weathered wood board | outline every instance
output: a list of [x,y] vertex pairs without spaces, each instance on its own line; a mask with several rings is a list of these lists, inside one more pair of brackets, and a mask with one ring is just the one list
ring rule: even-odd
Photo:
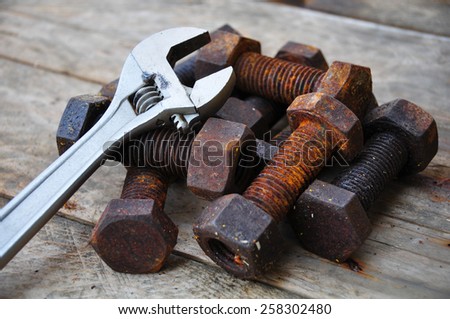
[[[394,1],[386,0],[371,1],[367,0],[305,0],[303,6],[307,8],[355,18],[398,27],[407,29],[448,36],[450,35],[450,21],[448,18],[450,14],[450,2],[447,0],[436,0],[432,1],[424,0],[398,0]],[[282,0],[278,2],[294,3],[298,3],[299,1]]]
[[[264,53],[272,56],[288,39],[321,47],[329,62],[339,59],[372,67],[375,94],[381,103],[401,96],[414,101],[433,114],[438,123],[441,149],[428,168],[419,175],[400,179],[392,183],[371,210],[374,229],[369,239],[354,257],[362,269],[358,272],[350,270],[348,265],[338,265],[316,257],[299,247],[286,225],[287,253],[276,269],[257,283],[242,282],[229,276],[207,259],[192,238],[191,223],[207,203],[195,198],[180,181],[170,188],[166,211],[181,229],[175,256],[169,260],[165,273],[161,275],[133,276],[114,273],[101,263],[87,244],[90,228],[82,224],[93,225],[110,199],[119,196],[124,173],[121,167],[103,167],[75,194],[60,215],[78,222],[57,218],[0,273],[0,296],[5,297],[221,297],[225,298],[238,297],[450,297],[450,181],[449,156],[450,42],[449,38],[402,30],[294,8],[247,1],[235,1],[232,6],[212,1],[185,3],[155,0],[151,6],[138,1],[109,4],[79,1],[69,5],[52,1],[1,3],[0,10],[0,91],[2,98],[0,124],[0,196],[10,199],[57,157],[55,132],[66,102],[71,96],[96,92],[100,86],[118,76],[127,53],[140,40],[152,33],[172,26],[191,25],[212,29],[228,22],[246,35],[262,41]],[[201,286],[217,280],[217,276],[221,278],[217,285],[209,284],[214,292],[202,291]],[[121,292],[121,285],[133,287]],[[77,278],[75,288],[69,284]],[[238,292],[236,296],[231,293],[236,288]]]

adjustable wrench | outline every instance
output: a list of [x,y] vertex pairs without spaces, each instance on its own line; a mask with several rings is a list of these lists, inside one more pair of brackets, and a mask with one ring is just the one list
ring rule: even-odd
[[95,126],[66,152],[54,162],[26,187],[0,211],[0,270],[4,267],[14,256],[41,228],[102,163],[111,149],[149,130],[159,126],[173,124],[185,131],[190,129],[195,122],[204,119],[213,114],[222,106],[231,93],[235,79],[232,68],[225,69],[197,81],[192,88],[183,87],[172,68],[177,61],[210,41],[208,31],[195,28],[174,28],[154,34],[137,45],[129,55],[124,64],[115,96],[106,112]]

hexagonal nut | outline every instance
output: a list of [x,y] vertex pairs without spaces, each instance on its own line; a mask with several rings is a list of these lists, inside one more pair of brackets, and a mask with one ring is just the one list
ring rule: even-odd
[[118,86],[119,78],[116,79],[103,86],[99,92],[99,95],[103,96],[107,98],[112,101],[112,99],[113,99]]
[[403,99],[397,99],[380,106],[372,110],[366,117],[364,121],[364,128],[367,138],[377,132],[394,131],[404,138],[408,151],[408,160],[401,173],[404,174],[413,174],[421,171],[426,168],[437,152],[438,148],[438,133],[436,123],[432,116],[420,107],[413,103]]
[[322,80],[317,84],[315,91],[328,94],[340,101],[356,114],[356,115],[361,121],[367,112],[370,105],[374,103],[373,98],[371,73],[370,68],[357,65],[337,61],[332,63]]
[[60,155],[64,153],[68,149],[76,142],[90,129],[91,129],[100,118],[109,106],[110,100],[106,97],[95,95],[80,95],[70,99],[61,118],[58,128],[56,136],[58,150]]
[[304,44],[289,41],[279,50],[275,57],[276,58],[292,62],[309,66],[326,71],[328,68],[328,64],[325,59],[320,49],[316,47]]
[[242,192],[248,185],[253,177],[256,166],[254,161],[258,159],[255,154],[256,150],[255,138],[253,133],[246,125],[242,124],[214,118],[209,118],[195,138],[191,147],[191,153],[188,168],[187,185],[192,192],[199,197],[210,200],[217,198],[225,194],[236,192]]
[[222,197],[209,204],[195,223],[193,229],[196,239],[203,250],[210,258],[228,272],[240,278],[247,279],[255,279],[271,268],[280,255],[284,247],[283,239],[274,220],[268,214],[240,195],[232,194]]
[[234,97],[230,97],[222,107],[216,114],[216,117],[233,122],[236,122],[244,124],[251,129],[257,138],[262,138],[265,133],[270,130],[270,124],[273,118],[270,112],[272,110],[262,111],[250,103],[239,99]]
[[332,151],[338,151],[345,159],[350,161],[359,153],[363,146],[363,130],[360,122],[353,112],[342,103],[336,99],[326,94],[320,93],[311,93],[297,97],[287,110],[287,114],[290,126],[294,130],[301,125],[303,121],[316,121],[322,123],[328,128],[332,134]]
[[360,247],[371,232],[371,223],[358,198],[355,194],[328,183],[316,180],[309,187],[298,199],[293,210],[288,216],[288,220],[301,244],[306,249],[315,254],[333,261],[342,262],[346,260]]
[[154,203],[152,199],[113,199],[108,205],[93,230],[90,243],[105,263],[115,271],[129,273],[151,273],[159,271],[164,264],[177,242],[178,228]]
[[195,75],[196,73],[196,80],[223,69],[229,66],[233,66],[239,56],[245,52],[255,52],[260,53],[261,50],[259,42],[248,38],[243,37],[237,34],[219,30],[211,34],[211,43],[205,46],[200,49],[197,57]]

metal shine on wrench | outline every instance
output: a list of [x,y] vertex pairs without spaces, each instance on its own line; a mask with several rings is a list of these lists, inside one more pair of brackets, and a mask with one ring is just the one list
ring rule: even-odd
[[[209,42],[210,38],[207,31],[195,28],[174,28],[155,34],[138,44],[129,55],[124,64],[115,96],[109,108],[97,124],[65,153],[54,162],[4,207],[0,212],[0,270],[4,267],[24,245],[28,242],[100,165],[108,154],[108,149],[103,150],[105,143],[111,143],[109,149],[160,125],[171,124],[176,117],[177,127],[187,130],[197,121],[215,113],[223,104],[231,93],[235,79],[232,68],[225,69],[197,81],[192,89],[183,87],[173,70],[174,63]],[[135,101],[140,99],[139,110],[133,103],[132,96]]]

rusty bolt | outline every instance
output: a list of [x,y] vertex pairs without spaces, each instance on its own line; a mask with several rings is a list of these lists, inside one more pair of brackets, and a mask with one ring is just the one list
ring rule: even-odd
[[232,65],[237,79],[237,88],[245,92],[261,96],[281,105],[290,105],[297,96],[312,92],[320,92],[330,95],[343,103],[361,119],[366,111],[366,106],[373,104],[372,83],[370,69],[365,67],[342,62],[333,62],[326,72],[312,67],[268,57],[259,54],[260,48],[259,42],[235,34],[219,31],[215,34],[216,41],[214,47],[204,47],[199,50],[196,65],[196,76],[201,77],[226,67]]
[[262,171],[242,195],[234,194],[223,196],[207,206],[193,227],[195,237],[201,247],[209,257],[226,270],[239,277],[253,279],[271,267],[280,255],[282,238],[276,226],[292,208],[298,196],[317,175],[333,152],[339,151],[346,159],[351,160],[362,147],[362,129],[359,120],[348,108],[334,98],[321,93],[298,96],[287,110],[288,119],[293,131],[289,138],[279,149],[271,161]]
[[328,70],[328,64],[325,59],[320,49],[316,47],[310,45],[294,42],[289,41],[279,50],[275,57],[275,58],[316,68],[324,71]]
[[168,185],[168,179],[157,170],[146,168],[129,167],[120,199],[111,200],[93,230],[90,242],[99,256],[115,271],[130,273],[150,273],[159,271],[164,264],[177,242],[178,228],[163,211]]
[[370,233],[370,223],[366,212],[385,187],[387,182],[400,174],[410,174],[419,172],[425,168],[437,152],[438,140],[436,123],[432,117],[418,106],[405,100],[398,99],[383,105],[373,110],[367,115],[364,125],[365,133],[368,139],[363,150],[353,164],[329,184],[317,180],[300,196],[290,217],[290,222],[302,244],[305,248],[316,254],[334,261],[340,262],[344,261],[354,252],[358,249]]
[[60,156],[61,155],[85,134],[99,119],[109,106],[110,100],[106,97],[95,95],[80,95],[70,99],[61,118],[58,128],[56,136],[57,145]]

